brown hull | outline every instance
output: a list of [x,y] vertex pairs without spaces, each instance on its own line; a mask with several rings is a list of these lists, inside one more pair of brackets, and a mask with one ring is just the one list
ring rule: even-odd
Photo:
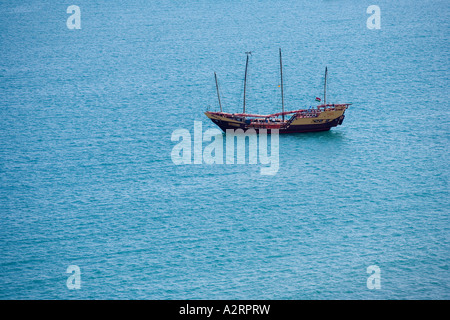
[[[279,128],[279,133],[299,133],[314,132],[327,131],[334,127],[338,126],[338,125],[342,124],[343,120],[345,116],[343,114],[341,117],[333,120],[326,123],[313,124],[299,125],[290,125],[285,128]],[[266,129],[264,128],[257,128],[252,126],[242,124],[238,126],[232,125],[228,122],[215,119],[211,121],[213,121],[217,126],[219,126],[225,133],[227,129],[231,129],[235,130],[237,129],[241,129],[245,131],[249,129],[254,129],[257,133],[261,129]],[[266,128],[269,134],[271,129],[270,128]]]

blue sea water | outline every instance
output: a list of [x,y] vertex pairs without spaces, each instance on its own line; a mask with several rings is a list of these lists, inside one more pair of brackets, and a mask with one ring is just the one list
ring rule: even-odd
[[[0,11],[0,299],[450,299],[449,188],[449,6],[447,1],[332,1],[222,1],[36,1],[1,1]],[[260,175],[260,165],[175,165],[171,158],[173,130],[183,128],[193,132],[194,121],[202,121],[203,130],[216,127],[202,113],[207,109],[218,109],[213,72],[218,72],[224,111],[241,112],[246,51],[251,51],[246,110],[253,113],[272,113],[280,110],[278,48],[282,48],[286,110],[315,105],[314,98],[322,95],[324,66],[329,70],[328,102],[353,102],[342,125],[327,132],[280,136],[279,171],[273,176]],[[381,29],[367,29],[367,6],[374,4],[381,8]],[[69,30],[66,24],[69,5],[81,7],[81,29]],[[81,269],[81,289],[70,290],[66,284],[70,264]],[[379,266],[381,288],[369,290],[367,267]]]

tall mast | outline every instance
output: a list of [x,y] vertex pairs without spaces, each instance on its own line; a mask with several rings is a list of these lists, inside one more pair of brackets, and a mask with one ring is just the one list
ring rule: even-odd
[[325,74],[324,89],[324,104],[326,107],[326,94],[327,78],[327,66],[325,69]]
[[220,97],[218,83],[216,72],[214,72],[216,87],[218,99],[220,108],[220,112],[222,112],[222,107]]
[[281,85],[281,89],[282,107],[282,113],[283,111],[282,117],[283,122],[285,117],[284,112],[284,102],[283,85],[283,78],[282,63],[282,59],[281,48],[279,48],[280,63],[280,67]]
[[251,54],[251,50],[250,52],[246,52],[247,57],[246,62],[245,74],[244,83],[244,89],[243,106],[243,112],[245,115],[246,99],[246,89],[247,71],[248,67],[249,55]]

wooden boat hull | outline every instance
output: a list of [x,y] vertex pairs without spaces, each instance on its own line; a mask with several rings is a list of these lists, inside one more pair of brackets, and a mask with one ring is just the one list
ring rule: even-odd
[[[279,133],[299,133],[314,132],[327,131],[334,127],[338,126],[338,125],[342,124],[343,120],[345,116],[343,114],[342,118],[335,119],[329,122],[320,124],[293,125],[286,128],[278,127]],[[260,128],[256,128],[248,126],[243,125],[235,126],[237,125],[232,125],[228,122],[219,120],[212,120],[222,131],[226,132],[227,129],[231,129],[235,130],[238,129],[242,129],[245,131],[249,129],[254,129],[258,133]],[[268,130],[269,134],[271,129],[278,129],[275,127],[271,127],[273,128],[267,127],[269,128],[261,128]]]
[[213,112],[206,112],[205,115],[222,130],[226,132],[227,129],[241,129],[245,131],[249,129],[254,129],[257,133],[261,129],[266,129],[269,134],[271,130],[278,129],[280,134],[283,133],[297,133],[314,132],[327,131],[334,127],[342,124],[345,117],[344,113],[346,108],[342,108],[330,111],[326,110],[317,115],[309,117],[295,117],[287,121],[253,121],[247,122],[245,117],[241,117],[234,115],[230,117],[228,114]]

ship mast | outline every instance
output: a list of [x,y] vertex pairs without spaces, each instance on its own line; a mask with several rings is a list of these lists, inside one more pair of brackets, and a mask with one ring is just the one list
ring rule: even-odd
[[244,85],[244,89],[243,106],[243,112],[245,115],[246,99],[246,89],[247,71],[248,67],[249,55],[251,55],[251,50],[250,52],[246,52],[247,57],[246,62],[245,72]]
[[214,72],[216,87],[218,99],[219,104],[220,108],[220,112],[222,112],[222,107],[220,98],[219,89],[217,77],[216,72]]
[[280,69],[281,85],[281,89],[282,107],[282,113],[283,111],[282,117],[283,122],[285,118],[284,111],[284,102],[283,85],[283,78],[282,63],[282,59],[281,48],[279,48],[280,64]]
[[324,89],[324,104],[326,107],[326,94],[327,78],[327,66],[325,69],[325,74]]

